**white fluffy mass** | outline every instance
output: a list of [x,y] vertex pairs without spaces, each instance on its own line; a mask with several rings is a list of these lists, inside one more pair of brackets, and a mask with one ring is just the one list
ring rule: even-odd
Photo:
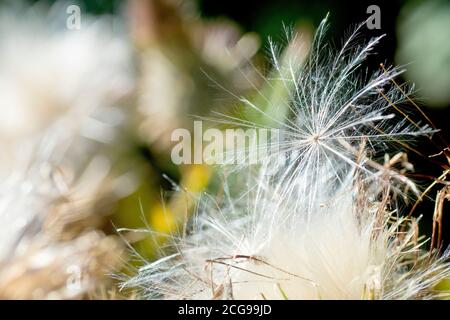
[[[206,195],[198,199],[198,211],[189,223],[186,234],[175,235],[160,259],[141,266],[136,275],[123,282],[125,287],[137,287],[146,298],[187,299],[432,299],[443,293],[434,290],[435,285],[450,275],[449,263],[446,254],[440,257],[424,250],[424,240],[418,235],[417,220],[403,218],[394,198],[405,184],[412,188],[414,184],[393,168],[376,163],[371,156],[382,147],[392,146],[393,141],[405,141],[419,135],[429,135],[434,131],[405,117],[396,106],[405,99],[406,88],[398,89],[391,80],[402,71],[395,68],[383,69],[372,75],[363,74],[360,67],[380,37],[361,45],[357,41],[359,28],[346,39],[341,50],[334,52],[323,40],[327,24],[324,19],[317,32],[309,56],[301,67],[294,65],[293,60],[283,65],[273,49],[275,74],[284,82],[290,93],[284,118],[276,117],[246,98],[239,99],[248,107],[267,117],[272,126],[282,130],[282,138],[274,149],[278,150],[257,167],[239,174],[245,183],[236,183],[231,180],[223,186],[223,195],[220,199]],[[250,127],[258,125],[229,117],[218,121]]]

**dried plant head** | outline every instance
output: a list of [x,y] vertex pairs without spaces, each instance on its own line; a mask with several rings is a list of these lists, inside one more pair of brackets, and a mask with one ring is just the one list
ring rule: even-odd
[[134,84],[130,66],[130,50],[125,40],[111,29],[111,23],[102,18],[94,20],[86,14],[82,29],[73,31],[66,28],[66,6],[59,4],[47,8],[41,3],[28,9],[23,4],[1,5],[0,26],[0,108],[5,116],[0,120],[0,140],[4,149],[0,159],[0,298],[8,299],[82,298],[100,282],[106,279],[105,275],[121,264],[122,247],[116,236],[107,236],[101,230],[107,223],[106,216],[117,199],[127,194],[132,183],[127,175],[113,169],[119,151],[112,144],[120,144],[119,132],[127,123],[126,114],[121,108]]
[[105,226],[105,215],[110,208],[104,208],[103,201],[111,202],[115,199],[113,185],[109,188],[105,186],[111,178],[103,174],[91,175],[89,180],[91,191],[86,194],[88,190],[81,183],[66,184],[58,169],[52,167],[46,162],[35,161],[26,171],[16,173],[0,183],[0,219],[8,223],[2,223],[0,227],[0,298],[5,299],[71,299],[84,297],[100,283],[108,283],[107,273],[117,269],[122,264],[123,248],[122,244],[116,236],[108,236],[99,230]]
[[286,87],[289,94],[284,105],[272,106],[280,112],[269,112],[248,99],[238,97],[242,103],[263,116],[263,122],[242,121],[230,116],[215,121],[246,127],[280,128],[282,139],[264,147],[276,150],[252,170],[236,171],[245,182],[230,184],[225,179],[222,198],[205,195],[198,200],[198,211],[189,224],[188,232],[173,236],[172,246],[163,247],[161,259],[140,266],[135,275],[124,280],[123,287],[138,288],[144,298],[190,299],[437,299],[444,293],[434,290],[437,284],[450,275],[448,253],[426,252],[426,241],[419,233],[417,220],[403,217],[395,197],[404,195],[401,186],[417,187],[394,167],[399,161],[409,167],[402,154],[387,159],[384,165],[373,160],[373,154],[397,141],[401,143],[420,135],[431,135],[435,130],[404,117],[398,106],[410,92],[404,87],[393,84],[392,79],[402,72],[396,68],[382,68],[378,73],[362,75],[360,66],[382,37],[376,38],[363,45],[357,42],[359,27],[345,40],[341,50],[333,53],[323,39],[327,25],[326,18],[318,28],[308,57],[300,66],[287,62],[279,63],[274,45],[271,45],[275,75]]
[[135,276],[125,280],[124,287],[137,288],[144,298],[189,299],[425,299],[438,298],[446,293],[433,290],[438,283],[450,275],[448,258],[445,254],[440,257],[425,250],[425,239],[420,237],[416,220],[402,218],[398,210],[384,200],[390,196],[385,191],[375,195],[373,189],[354,181],[354,172],[349,173],[344,183],[330,196],[330,186],[324,185],[318,196],[321,200],[316,203],[310,216],[306,214],[309,205],[308,194],[287,197],[280,191],[284,188],[268,173],[267,168],[261,168],[254,174],[249,174],[243,184],[247,190],[238,197],[224,196],[222,201],[207,195],[199,199],[198,212],[189,224],[187,235],[174,235],[170,245],[163,247],[160,259],[143,265]]
[[[341,49],[335,50],[324,40],[328,26],[326,17],[318,27],[307,56],[280,54],[281,50],[270,40],[269,45],[273,69],[266,82],[269,88],[282,84],[285,88],[286,97],[278,100],[276,104],[271,104],[271,95],[259,90],[257,99],[236,96],[244,107],[259,115],[260,120],[242,120],[230,115],[222,115],[212,121],[248,129],[279,129],[279,135],[267,144],[263,144],[252,150],[246,150],[230,158],[234,163],[247,164],[252,152],[257,152],[259,157],[262,148],[284,180],[295,181],[298,175],[309,176],[310,181],[322,181],[322,169],[326,167],[333,172],[333,179],[328,183],[340,184],[349,170],[359,167],[367,179],[377,179],[382,168],[373,161],[373,156],[381,151],[391,150],[395,147],[404,147],[419,136],[430,136],[437,131],[422,121],[414,121],[402,107],[412,93],[412,88],[405,84],[400,85],[393,80],[404,71],[402,68],[381,66],[377,71],[370,73],[364,64],[368,56],[374,53],[374,48],[384,36],[375,37],[366,42],[360,41],[361,29],[367,24],[361,23],[344,39]],[[383,172],[389,174],[394,182],[407,183],[414,193],[419,194],[418,189],[395,170],[387,169]],[[304,192],[313,193],[317,192],[321,182],[307,186]],[[292,34],[290,38],[297,42],[301,35]],[[401,190],[394,188],[401,196]]]

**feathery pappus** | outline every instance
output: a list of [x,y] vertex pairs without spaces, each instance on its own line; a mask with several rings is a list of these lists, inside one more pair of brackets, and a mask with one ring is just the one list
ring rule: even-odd
[[[321,181],[317,164],[324,163],[335,173],[331,183],[341,183],[341,175],[346,175],[348,171],[357,165],[368,178],[376,180],[381,173],[389,174],[393,181],[409,187],[416,195],[420,192],[410,180],[392,170],[384,170],[371,159],[374,153],[380,150],[389,150],[389,146],[400,145],[413,140],[420,136],[430,136],[437,131],[428,125],[412,120],[407,113],[399,107],[406,101],[413,92],[413,88],[406,85],[398,85],[394,79],[405,71],[401,68],[381,66],[378,71],[371,73],[364,69],[364,62],[384,36],[375,37],[364,43],[359,40],[361,28],[366,24],[361,22],[343,41],[342,47],[335,51],[325,40],[328,23],[326,17],[318,27],[306,59],[291,53],[289,59],[284,59],[277,45],[269,40],[273,71],[266,81],[269,87],[273,81],[281,82],[286,89],[287,97],[271,107],[270,111],[245,97],[236,97],[246,108],[261,116],[264,120],[256,123],[225,114],[210,121],[243,128],[259,128],[279,130],[279,136],[254,150],[245,150],[237,155],[241,158],[237,163],[249,163],[246,159],[254,156],[251,152],[260,152],[262,148],[269,159],[274,163],[274,170],[280,171],[280,177],[295,183],[296,175],[309,176],[310,181]],[[308,185],[304,192],[313,194],[318,191],[318,184]],[[270,104],[270,98],[259,90],[259,100]],[[290,42],[295,42],[302,36],[293,34]],[[392,187],[401,195],[400,190],[393,183]]]
[[[431,299],[445,294],[433,290],[436,284],[450,275],[448,256],[438,257],[424,250],[424,241],[418,234],[417,221],[403,219],[395,208],[388,209],[385,202],[379,201],[359,182],[355,184],[352,171],[338,190],[333,190],[334,195],[330,196],[330,186],[324,185],[320,192],[320,200],[316,203],[309,218],[306,214],[309,204],[306,194],[300,193],[290,199],[275,190],[283,190],[263,168],[255,175],[249,175],[246,186],[249,190],[239,198],[228,198],[220,204],[210,197],[200,199],[198,215],[192,220],[187,237],[174,238],[172,254],[141,267],[137,275],[125,282],[126,286],[139,288],[143,296],[149,298],[191,299]],[[301,198],[303,206],[299,206],[297,197]]]
[[[233,186],[225,180],[221,199],[206,194],[198,199],[197,213],[161,252],[161,259],[142,265],[134,276],[124,279],[122,287],[138,288],[144,298],[187,299],[436,299],[449,294],[435,289],[438,283],[450,276],[449,251],[440,254],[434,250],[426,251],[426,239],[420,235],[416,218],[402,216],[402,209],[394,199],[404,193],[402,185],[417,191],[415,184],[397,171],[375,161],[372,157],[381,147],[399,141],[405,142],[421,135],[430,136],[435,130],[410,119],[397,107],[410,92],[406,87],[395,85],[392,80],[403,71],[397,68],[384,68],[373,74],[362,74],[360,67],[381,37],[360,45],[357,39],[361,25],[347,38],[339,51],[333,52],[324,41],[327,24],[326,18],[318,28],[309,55],[301,66],[289,62],[283,65],[279,62],[274,45],[270,45],[276,77],[286,85],[290,94],[282,117],[276,117],[246,98],[239,98],[243,104],[263,115],[271,126],[281,129],[282,139],[263,147],[277,151],[243,174],[238,170],[243,180],[236,195],[232,192]],[[263,125],[227,116],[214,121],[252,128]]]

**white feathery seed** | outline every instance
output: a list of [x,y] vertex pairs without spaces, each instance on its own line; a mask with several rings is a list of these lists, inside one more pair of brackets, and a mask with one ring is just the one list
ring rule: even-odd
[[[274,53],[274,70],[289,89],[288,112],[284,118],[276,118],[246,98],[239,98],[245,105],[267,117],[272,126],[280,129],[282,134],[275,153],[264,159],[259,166],[249,171],[237,195],[232,194],[233,185],[224,185],[225,196],[221,201],[206,195],[198,199],[198,210],[190,222],[187,234],[174,235],[170,245],[162,249],[162,257],[139,268],[137,274],[125,280],[122,287],[138,288],[144,298],[187,299],[434,299],[444,293],[433,290],[435,285],[450,275],[450,265],[446,254],[439,257],[436,252],[425,252],[425,240],[418,235],[417,220],[404,218],[392,198],[398,182],[410,184],[397,173],[386,175],[386,168],[370,158],[382,146],[389,146],[391,141],[405,141],[419,135],[429,135],[434,131],[400,116],[396,106],[405,98],[397,87],[392,85],[392,79],[402,71],[393,68],[362,76],[359,68],[381,38],[376,38],[363,45],[357,43],[358,32],[362,25],[345,41],[341,50],[333,54],[323,40],[327,24],[325,19],[319,26],[308,58],[302,66],[282,65]],[[228,117],[220,122],[255,128],[258,124]]]
[[187,237],[174,237],[173,247],[167,249],[171,254],[141,267],[137,275],[127,280],[124,285],[139,289],[145,298],[189,299],[429,299],[438,297],[440,293],[434,292],[433,287],[441,280],[450,275],[450,265],[446,257],[438,258],[424,250],[424,240],[419,238],[416,228],[416,221],[400,218],[396,209],[387,210],[382,201],[375,201],[376,195],[359,183],[354,185],[354,172],[349,173],[344,183],[330,197],[330,185],[324,185],[320,192],[321,202],[317,202],[310,217],[305,214],[309,205],[304,196],[297,194],[303,201],[301,207],[296,197],[287,198],[276,191],[283,189],[262,167],[256,176],[249,175],[246,186],[249,191],[238,198],[229,197],[221,204],[206,196],[200,199],[199,211],[191,223],[191,230]]
[[[244,97],[237,97],[247,108],[261,115],[266,124],[259,124],[227,115],[211,121],[247,128],[278,129],[280,134],[265,145],[260,145],[255,149],[238,153],[238,164],[248,164],[253,151],[260,155],[261,148],[273,164],[273,168],[287,184],[294,186],[298,176],[308,176],[309,180],[316,183],[305,185],[303,192],[310,194],[311,202],[323,182],[323,168],[334,171],[334,176],[326,182],[339,185],[349,170],[358,167],[367,178],[377,180],[380,173],[380,166],[371,161],[371,157],[378,151],[410,141],[421,135],[431,136],[436,130],[413,120],[400,107],[412,92],[412,88],[405,85],[399,87],[392,81],[405,70],[396,67],[388,68],[384,67],[370,75],[364,68],[364,62],[384,36],[374,38],[365,43],[359,42],[361,28],[365,27],[366,23],[362,23],[344,40],[340,50],[334,50],[324,40],[328,25],[326,17],[318,27],[308,56],[304,61],[294,55],[284,62],[278,48],[273,42],[269,44],[274,68],[273,73],[267,83],[271,87],[271,80],[280,81],[284,84],[289,98],[280,100],[280,105],[270,106],[273,110],[269,111]],[[414,193],[419,193],[415,186],[393,170],[386,169],[383,173],[388,173],[393,180],[402,184],[407,183]],[[262,92],[258,92],[263,101],[268,102],[269,98]],[[290,188],[285,187],[284,192],[290,192]]]

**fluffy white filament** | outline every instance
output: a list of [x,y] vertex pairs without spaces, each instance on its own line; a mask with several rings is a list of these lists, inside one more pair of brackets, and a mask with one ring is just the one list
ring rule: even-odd
[[[252,170],[240,185],[239,194],[232,194],[233,186],[225,185],[224,199],[218,200],[205,196],[199,199],[199,207],[186,236],[174,237],[171,249],[163,252],[167,256],[143,266],[123,286],[138,287],[146,298],[193,299],[207,298],[220,299],[428,299],[440,296],[434,290],[435,285],[450,274],[447,258],[425,253],[416,228],[416,221],[402,218],[390,197],[398,182],[409,183],[394,171],[390,171],[372,160],[371,155],[381,146],[388,146],[390,141],[406,140],[418,135],[431,134],[432,130],[407,119],[397,112],[396,107],[405,97],[392,83],[392,79],[401,72],[396,67],[363,77],[357,69],[381,38],[376,38],[363,45],[356,43],[358,29],[346,40],[340,52],[332,53],[323,41],[326,24],[325,20],[319,27],[308,60],[299,68],[292,64],[282,65],[274,54],[274,68],[290,93],[285,117],[277,118],[247,99],[241,98],[242,102],[268,119],[272,126],[281,128],[283,135],[278,152],[267,158],[254,174]],[[229,117],[219,121],[253,128],[256,124]]]

